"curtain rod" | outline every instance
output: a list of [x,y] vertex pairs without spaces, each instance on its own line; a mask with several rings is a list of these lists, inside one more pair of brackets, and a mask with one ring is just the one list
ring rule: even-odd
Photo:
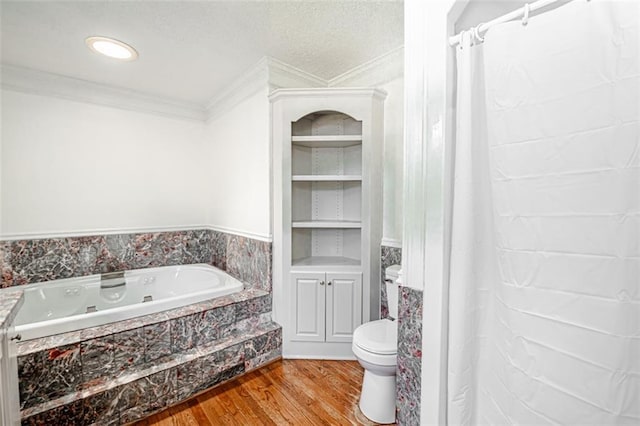
[[[477,30],[478,34],[485,32],[493,26],[510,21],[521,18],[525,16],[525,12],[529,13],[557,2],[561,1],[563,0],[539,0],[528,4],[523,7],[485,23],[478,25]],[[449,45],[454,46],[460,43],[462,38],[462,32],[449,38]]]

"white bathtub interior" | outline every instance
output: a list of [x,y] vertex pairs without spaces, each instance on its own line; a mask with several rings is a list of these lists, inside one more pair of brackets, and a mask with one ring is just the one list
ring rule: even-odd
[[244,286],[241,282],[213,266],[203,264],[162,267],[125,271],[124,276],[125,285],[109,288],[101,288],[101,275],[93,275],[85,277],[64,279],[24,286],[24,303],[17,315],[14,323],[16,330],[25,340],[123,320],[199,302],[240,291]]

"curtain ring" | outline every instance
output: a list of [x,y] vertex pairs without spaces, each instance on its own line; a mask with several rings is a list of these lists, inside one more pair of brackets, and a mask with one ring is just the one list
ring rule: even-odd
[[476,40],[481,43],[484,42],[484,37],[481,36],[480,33],[479,29],[481,25],[483,25],[482,23],[473,28],[473,35]]
[[463,51],[465,38],[469,30],[465,30],[460,33],[460,40],[458,46],[459,49]]
[[528,3],[526,3],[524,7],[524,15],[522,19],[522,25],[525,26],[528,24],[530,9],[530,4]]

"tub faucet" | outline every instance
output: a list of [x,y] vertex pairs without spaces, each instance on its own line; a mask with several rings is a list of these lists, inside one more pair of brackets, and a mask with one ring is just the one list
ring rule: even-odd
[[125,286],[126,282],[124,276],[124,271],[120,271],[118,272],[113,272],[101,274],[100,288],[103,289],[115,288],[116,287]]

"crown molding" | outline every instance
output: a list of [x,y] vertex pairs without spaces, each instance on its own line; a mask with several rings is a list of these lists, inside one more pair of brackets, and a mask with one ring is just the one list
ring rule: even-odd
[[262,89],[268,87],[268,60],[265,56],[257,63],[247,70],[237,78],[224,90],[209,101],[206,107],[206,121],[210,121],[225,113],[250,96]]
[[371,97],[384,100],[387,96],[387,92],[385,90],[368,87],[329,87],[325,88],[309,88],[302,89],[290,88],[278,89],[272,92],[269,97],[270,101],[273,101],[281,97],[296,96],[316,96],[320,97],[339,94],[356,97],[359,96]]
[[0,68],[2,88],[29,94],[50,96],[68,100],[84,102],[127,110],[154,114],[169,117],[202,121],[205,117],[205,112],[201,106],[195,103],[183,102],[171,99],[146,94],[134,91],[56,74],[7,64],[2,64]]
[[270,91],[285,87],[327,87],[327,81],[307,72],[270,57],[263,57],[260,61],[241,75],[221,93],[212,99],[207,106],[207,122],[225,113],[250,96],[261,90],[266,88]]
[[404,46],[400,46],[380,56],[353,68],[346,72],[328,80],[328,87],[374,87],[382,85],[404,74]]
[[305,71],[273,58],[266,58],[269,74],[269,84],[273,89],[282,88],[309,87],[328,87],[328,81]]
[[[33,69],[6,64],[0,65],[1,85],[3,89],[36,95],[50,96],[73,101],[77,101],[174,118],[187,119],[204,122],[210,121],[227,112],[245,99],[261,90],[266,89],[275,96],[288,88],[312,88],[312,92],[320,88],[350,88],[350,94],[363,94],[362,90],[354,87],[374,87],[385,83],[403,74],[403,56],[404,50],[402,46],[352,69],[334,78],[327,80],[273,58],[265,57],[242,74],[223,91],[214,97],[205,105],[151,95],[135,91]],[[387,96],[381,91],[376,91],[373,96]]]

